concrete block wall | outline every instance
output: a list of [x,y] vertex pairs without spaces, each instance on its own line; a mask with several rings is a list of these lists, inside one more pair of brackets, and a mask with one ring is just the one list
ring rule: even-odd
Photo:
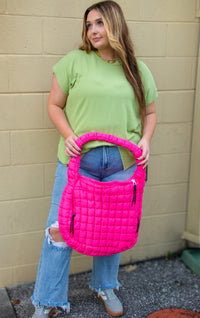
[[[0,287],[9,286],[16,284],[35,280],[36,272],[42,244],[46,220],[49,210],[55,170],[58,134],[49,120],[46,111],[46,105],[51,83],[52,67],[61,57],[73,49],[77,48],[81,41],[82,17],[85,9],[95,1],[88,0],[34,0],[0,0],[0,36],[1,40],[0,53],[0,141],[1,149],[0,170]],[[154,76],[159,92],[159,97],[157,101],[158,125],[152,141],[151,160],[149,167],[149,179],[144,193],[143,216],[139,241],[133,249],[122,254],[121,263],[126,263],[166,255],[169,250],[174,252],[184,247],[184,241],[180,238],[185,229],[191,141],[197,55],[199,36],[199,21],[196,17],[196,0],[126,0],[118,0],[124,11],[135,47],[137,56],[149,66]],[[90,269],[92,265],[92,258],[73,252],[71,264],[71,274]]]

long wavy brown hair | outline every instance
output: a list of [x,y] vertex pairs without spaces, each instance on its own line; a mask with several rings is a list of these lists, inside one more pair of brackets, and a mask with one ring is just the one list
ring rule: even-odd
[[86,24],[88,13],[94,9],[97,10],[101,17],[105,27],[110,45],[115,52],[116,56],[120,58],[121,62],[126,78],[133,88],[135,95],[139,105],[140,117],[141,117],[142,127],[144,123],[146,104],[145,100],[143,87],[141,78],[136,59],[134,49],[129,33],[128,27],[125,20],[122,10],[116,2],[112,1],[103,1],[94,4],[88,8],[85,12],[83,22],[82,39],[83,43],[80,47],[81,50],[85,50],[88,54],[92,50],[98,50],[93,47],[89,40],[87,36],[87,28]]

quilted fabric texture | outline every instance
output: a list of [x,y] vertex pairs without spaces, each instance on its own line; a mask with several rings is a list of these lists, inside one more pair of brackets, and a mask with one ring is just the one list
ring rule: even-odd
[[59,215],[58,219],[60,231],[67,244],[80,253],[88,255],[97,256],[110,255],[121,252],[133,247],[137,240],[139,229],[142,210],[142,203],[143,191],[145,183],[145,169],[141,166],[139,166],[137,158],[141,157],[141,149],[135,145],[128,141],[111,135],[98,133],[89,133],[78,138],[76,142],[80,148],[85,143],[91,140],[103,140],[125,147],[134,153],[137,165],[137,169],[132,177],[125,181],[120,181],[102,182],[83,176],[79,174],[80,160],[79,156],[71,158],[68,167],[68,183],[63,192],[59,208]]

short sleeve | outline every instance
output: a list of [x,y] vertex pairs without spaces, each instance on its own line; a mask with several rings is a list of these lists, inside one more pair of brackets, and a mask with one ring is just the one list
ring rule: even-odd
[[72,74],[73,53],[73,51],[61,59],[58,63],[53,66],[53,71],[56,76],[56,78],[60,87],[63,92],[67,95],[69,94],[69,90],[71,81],[73,75]]
[[142,81],[143,85],[144,91],[145,96],[146,104],[147,105],[151,104],[158,96],[157,89],[154,79],[151,72],[147,66],[141,61],[139,61],[137,60],[138,65],[141,76]]

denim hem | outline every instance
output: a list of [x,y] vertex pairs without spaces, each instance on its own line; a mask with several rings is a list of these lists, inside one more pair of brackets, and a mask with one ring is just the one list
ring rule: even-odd
[[120,285],[121,286],[119,282],[116,283],[118,284],[109,285],[111,286],[101,287],[97,288],[93,287],[91,283],[89,283],[89,288],[92,290],[97,292],[98,294],[99,295],[101,291],[101,290],[110,289],[115,289],[119,290]]
[[68,313],[70,312],[70,304],[69,302],[63,303],[61,303],[57,302],[59,303],[45,301],[43,302],[44,301],[35,300],[33,296],[31,297],[32,303],[35,306],[39,305],[44,306],[55,307],[59,307],[61,308]]

